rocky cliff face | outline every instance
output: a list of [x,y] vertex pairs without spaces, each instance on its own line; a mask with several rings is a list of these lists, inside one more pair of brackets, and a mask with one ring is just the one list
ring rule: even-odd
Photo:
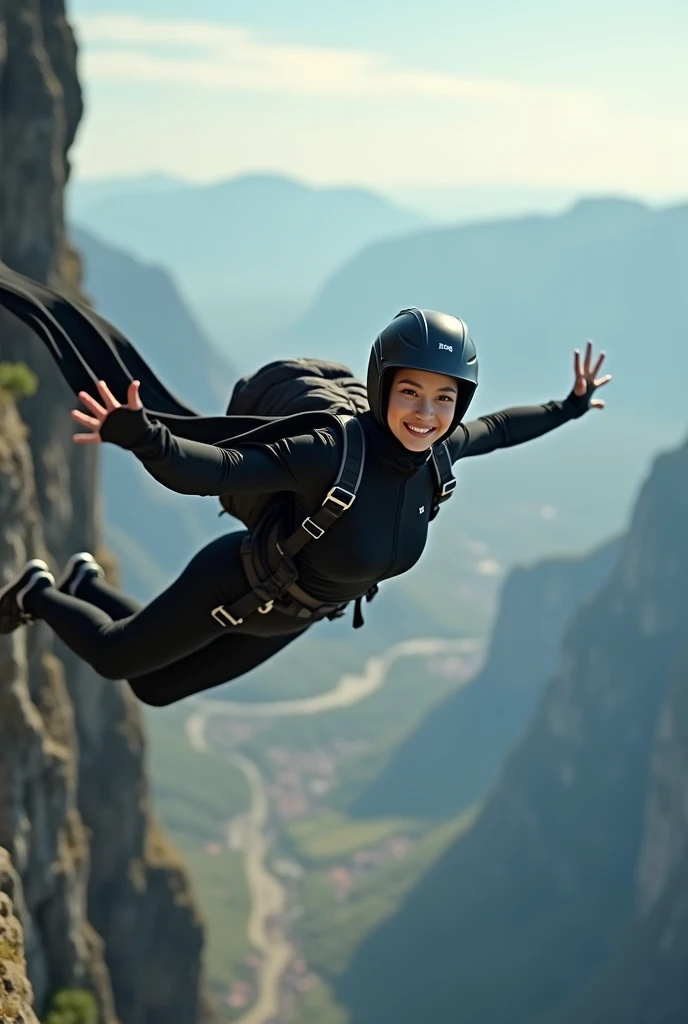
[[688,977],[686,973],[688,944],[688,645],[674,662],[669,688],[659,715],[650,765],[650,775],[641,846],[636,876],[635,912],[613,955],[554,1024],[576,1024],[583,1019],[589,1024],[606,1024],[610,1021],[622,1021],[626,1024],[683,1024],[688,1018]]
[[19,881],[7,851],[0,848],[0,1021],[4,1024],[37,1024],[37,1019],[33,1011],[33,990],[27,976],[22,927],[15,914],[13,900],[20,897]]
[[[72,706],[66,689],[64,667],[52,651],[49,630],[41,625],[31,630],[23,629],[0,639],[0,846],[6,849],[17,873],[13,896],[24,925],[28,969],[38,1006],[42,1008],[53,991],[66,987],[90,988],[97,995],[103,1020],[113,1020],[114,1012],[109,980],[102,956],[102,944],[90,925],[86,911],[89,859],[88,840],[77,807],[77,772],[78,746]],[[25,558],[46,554],[26,432],[11,401],[0,395],[0,570],[6,579]]]
[[[192,1024],[206,1012],[200,986],[201,927],[183,867],[159,832],[151,808],[145,771],[145,743],[138,709],[125,684],[105,683],[54,642],[42,624],[0,640],[0,845],[8,849],[21,884],[20,912],[25,930],[27,965],[40,1014],[53,990],[67,985],[93,989],[103,1022],[119,1017],[123,1024]],[[82,113],[74,41],[65,17],[63,0],[17,0],[0,6],[0,257],[14,268],[36,279],[78,288],[80,263],[64,239],[63,194],[68,172],[67,154]],[[73,401],[45,351],[20,325],[4,316],[0,324],[0,360],[27,362],[41,380],[37,396],[20,402],[27,437],[10,402],[1,407],[0,536],[0,577],[7,578],[25,558],[42,554],[57,567],[76,549],[98,549],[100,532],[95,453],[72,445],[69,414]]]
[[658,458],[638,501],[617,565],[607,585],[579,609],[566,633],[556,672],[519,747],[508,758],[500,780],[470,834],[456,843],[414,892],[400,913],[360,949],[339,994],[359,1024],[387,1018],[402,1024],[424,1018],[443,1024],[464,1019],[476,1024],[573,1024],[583,1020],[600,1024],[680,1024],[688,1018],[688,869],[686,865],[688,761],[688,540],[688,445]]

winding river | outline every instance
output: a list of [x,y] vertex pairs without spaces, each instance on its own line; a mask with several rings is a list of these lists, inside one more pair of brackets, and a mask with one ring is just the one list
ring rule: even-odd
[[[265,784],[257,766],[243,755],[236,753],[231,758],[247,779],[251,801],[244,840],[244,866],[251,902],[248,932],[249,941],[262,958],[258,979],[258,994],[254,1006],[235,1024],[268,1024],[279,1019],[281,981],[287,967],[296,954],[281,926],[269,926],[270,921],[280,921],[286,906],[286,889],[265,865],[268,847],[266,831],[269,820],[269,806]],[[186,723],[187,738],[191,746],[201,753],[210,749],[206,736],[206,724],[209,718],[228,716],[235,718],[270,718],[316,714],[352,705],[371,696],[385,683],[393,663],[408,657],[462,655],[470,660],[470,675],[476,670],[481,645],[475,640],[445,640],[429,638],[416,638],[393,645],[381,656],[368,659],[361,674],[344,674],[332,690],[308,698],[256,703],[199,699]]]

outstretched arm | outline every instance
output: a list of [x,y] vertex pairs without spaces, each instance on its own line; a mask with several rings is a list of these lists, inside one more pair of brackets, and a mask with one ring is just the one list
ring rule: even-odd
[[[303,437],[303,446],[294,440],[273,445],[253,444],[241,448],[226,448],[177,437],[164,425],[148,417],[138,397],[138,382],[133,382],[129,389],[127,406],[121,406],[102,380],[98,385],[102,405],[83,392],[78,395],[91,414],[73,410],[72,417],[88,429],[88,433],[73,435],[76,443],[96,443],[108,441],[132,452],[156,480],[177,493],[203,495],[300,492],[306,482],[305,468],[319,458],[314,437]],[[326,457],[324,446],[321,453]]]
[[518,445],[542,436],[571,419],[580,417],[590,408],[604,408],[604,401],[592,398],[596,389],[611,381],[611,374],[597,380],[597,376],[606,355],[601,353],[594,367],[591,366],[592,346],[588,341],[584,366],[580,365],[580,354],[577,349],[574,354],[575,383],[568,397],[562,401],[553,401],[542,405],[514,407],[465,423],[460,424],[448,440],[452,461],[488,453],[498,449]]

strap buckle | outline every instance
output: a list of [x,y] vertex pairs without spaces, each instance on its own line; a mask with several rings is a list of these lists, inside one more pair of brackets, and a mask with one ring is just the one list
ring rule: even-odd
[[451,494],[457,485],[457,479],[453,477],[448,480],[444,482],[440,493],[443,498]]
[[[348,491],[343,487],[335,485],[331,488],[322,504],[324,505],[330,500],[341,506],[343,510],[348,510],[351,506],[357,495]],[[339,492],[340,495],[344,495],[349,500],[347,501],[335,496],[335,492]]]
[[243,623],[243,618],[236,619],[227,610],[223,604],[213,609],[211,613],[212,617],[221,625],[224,627],[227,625],[227,621],[223,621],[222,616],[233,626],[237,626]]
[[308,516],[301,524],[303,528],[313,539],[320,539],[326,531],[316,523]]

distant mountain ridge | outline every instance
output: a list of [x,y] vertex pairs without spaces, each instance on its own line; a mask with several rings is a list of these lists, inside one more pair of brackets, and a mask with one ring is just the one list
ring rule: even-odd
[[611,353],[623,369],[633,369],[644,352],[649,328],[667,340],[681,333],[688,319],[678,303],[683,272],[688,262],[688,204],[654,212],[636,200],[592,199],[579,202],[561,215],[532,216],[454,226],[420,228],[400,238],[381,239],[340,267],[321,290],[305,316],[290,329],[289,337],[302,345],[315,343],[361,365],[366,356],[367,343],[399,309],[411,304],[454,312],[466,319],[479,348],[481,377],[478,401],[498,402],[512,395],[514,385],[526,380],[534,390],[548,385],[560,344],[567,351],[591,336]]
[[243,371],[251,368],[246,348],[282,331],[303,310],[330,273],[372,241],[404,233],[428,222],[428,218],[363,188],[314,188],[282,175],[248,175],[204,186],[156,177],[122,184],[120,191],[113,182],[83,184],[73,183],[70,207],[75,224],[149,262],[162,263],[173,272],[186,299],[192,302],[203,325]]
[[92,206],[115,195],[128,195],[186,188],[190,183],[186,180],[162,173],[151,173],[137,176],[91,179],[72,178],[66,193],[66,205],[69,221],[80,223],[82,214]]
[[204,333],[191,310],[180,295],[176,283],[164,266],[141,261],[84,230],[76,229],[72,232],[73,241],[84,258],[84,288],[92,296],[99,311],[139,346],[145,359],[167,386],[187,404],[201,413],[215,414],[225,411],[237,374],[227,357],[221,354]]

